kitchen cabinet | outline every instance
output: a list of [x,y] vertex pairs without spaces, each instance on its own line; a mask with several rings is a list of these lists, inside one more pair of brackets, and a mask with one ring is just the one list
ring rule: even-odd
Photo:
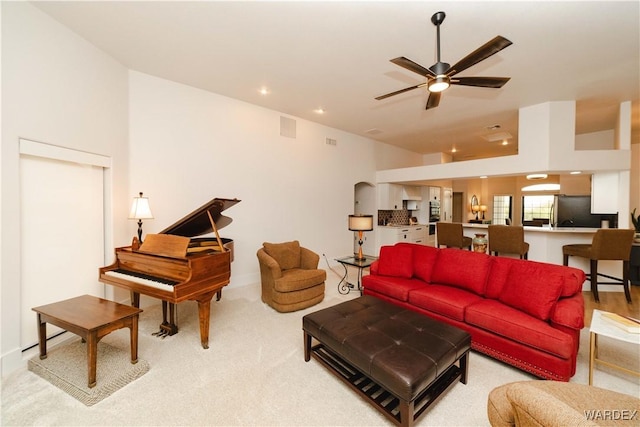
[[618,206],[618,194],[617,190],[619,187],[619,172],[601,172],[592,174],[591,189],[591,214],[616,214]]
[[420,226],[416,226],[411,228],[409,235],[410,241],[413,243],[427,245],[428,230],[428,226],[424,225]]
[[401,210],[403,206],[402,207],[403,186],[397,184],[381,183],[378,186],[378,210]]
[[441,188],[439,187],[429,187],[429,201],[440,201],[441,199]]
[[400,242],[407,242],[426,245],[427,243],[428,233],[427,226],[423,225],[414,225],[416,226],[393,227],[378,227],[379,246],[393,245]]
[[442,188],[441,202],[440,221],[448,222],[452,222],[452,205],[453,193],[451,188]]

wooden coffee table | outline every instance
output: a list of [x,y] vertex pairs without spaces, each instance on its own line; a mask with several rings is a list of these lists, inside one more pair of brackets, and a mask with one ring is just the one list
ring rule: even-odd
[[135,364],[138,360],[137,354],[138,332],[138,317],[141,309],[88,295],[81,296],[50,304],[32,308],[37,314],[39,339],[40,359],[47,358],[46,324],[50,323],[80,336],[87,343],[88,385],[92,389],[96,384],[97,342],[112,331],[126,327],[130,328],[131,363]]

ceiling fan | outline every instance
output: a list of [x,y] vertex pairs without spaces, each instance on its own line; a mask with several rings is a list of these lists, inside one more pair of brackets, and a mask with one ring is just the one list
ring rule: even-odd
[[451,85],[460,85],[493,88],[499,88],[509,81],[510,77],[460,77],[454,78],[455,75],[480,62],[512,44],[511,41],[501,36],[497,36],[462,59],[452,66],[447,63],[441,61],[440,50],[440,27],[446,16],[444,12],[440,11],[435,13],[431,18],[431,22],[437,27],[437,62],[428,69],[405,57],[400,57],[390,60],[395,64],[427,78],[425,82],[374,98],[380,100],[418,88],[426,86],[429,92],[426,109],[434,108],[439,105],[442,91],[446,90]]

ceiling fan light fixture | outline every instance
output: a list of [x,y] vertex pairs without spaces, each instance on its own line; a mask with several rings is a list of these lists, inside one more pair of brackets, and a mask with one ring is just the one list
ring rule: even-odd
[[433,79],[429,80],[427,87],[428,87],[429,92],[436,93],[441,92],[447,89],[450,85],[450,78],[445,75],[438,75]]

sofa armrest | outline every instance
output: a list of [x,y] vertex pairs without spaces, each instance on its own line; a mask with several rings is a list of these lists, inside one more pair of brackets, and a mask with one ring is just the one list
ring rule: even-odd
[[274,258],[268,255],[261,247],[257,252],[261,274],[264,276],[265,273],[269,272],[273,280],[277,279],[282,277],[282,271],[279,265]]
[[300,261],[302,269],[310,270],[314,270],[318,268],[319,260],[319,255],[312,251],[304,247],[300,247],[300,251],[301,257]]
[[379,260],[375,260],[370,266],[369,270],[371,275],[378,275],[379,265]]
[[551,323],[563,326],[572,329],[578,330],[584,328],[584,300],[581,292],[567,298],[560,298],[552,309],[550,317]]

